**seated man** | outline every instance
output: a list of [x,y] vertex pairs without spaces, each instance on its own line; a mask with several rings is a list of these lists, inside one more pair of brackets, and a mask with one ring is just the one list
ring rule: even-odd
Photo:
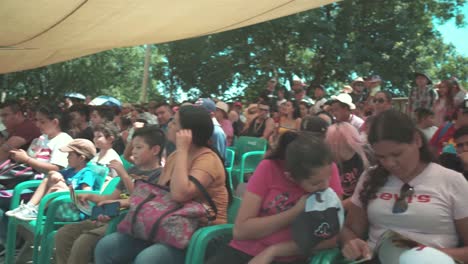
[[105,178],[95,174],[93,170],[87,166],[88,162],[96,155],[96,149],[94,145],[91,141],[84,139],[75,139],[66,146],[59,149],[64,152],[68,152],[68,160],[69,168],[59,171],[50,171],[47,176],[41,183],[30,200],[26,205],[22,204],[17,208],[6,212],[6,216],[12,216],[25,221],[33,220],[37,218],[38,210],[38,206],[41,200],[45,195],[53,192],[70,190],[69,189],[68,185],[72,185],[73,188],[77,190],[100,190]]
[[0,147],[0,163],[8,159],[10,154],[9,152],[14,149],[21,149],[26,150],[33,139],[38,138],[41,134],[39,128],[30,120],[25,117],[19,103],[15,101],[7,101],[0,106],[0,116],[5,127],[7,132],[8,136],[4,138],[4,142]]

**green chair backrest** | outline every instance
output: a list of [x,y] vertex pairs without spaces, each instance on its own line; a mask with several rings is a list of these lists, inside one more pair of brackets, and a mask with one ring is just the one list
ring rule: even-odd
[[249,152],[256,151],[266,151],[267,145],[267,141],[263,138],[249,137],[241,136],[237,141],[235,146],[236,154],[236,160],[239,161],[242,159],[242,155]]
[[241,198],[235,196],[234,195],[233,200],[229,208],[228,209],[228,223],[234,223],[237,216],[237,214],[241,204]]
[[227,170],[232,169],[232,168],[234,165],[235,155],[235,151],[231,149],[226,149],[225,166],[225,167]]
[[85,166],[88,168],[93,171],[93,172],[96,176],[96,180],[100,180],[102,185],[104,185],[105,180],[109,173],[110,169],[106,166],[92,162],[87,162],[89,163]]
[[127,170],[135,165],[133,164],[126,159],[123,154],[119,156],[121,157],[120,158],[125,169]]
[[106,186],[103,186],[103,189],[101,191],[101,195],[108,195],[112,194],[118,185],[121,179],[119,178],[121,177],[117,177],[113,178],[108,182]]

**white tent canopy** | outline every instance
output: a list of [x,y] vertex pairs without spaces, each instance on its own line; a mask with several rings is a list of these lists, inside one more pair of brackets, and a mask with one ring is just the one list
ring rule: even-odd
[[245,26],[296,13],[328,4],[337,0],[125,0],[1,0],[0,5],[0,73],[5,73],[35,68],[95,53],[113,48],[139,45],[151,43],[161,43],[220,32]]

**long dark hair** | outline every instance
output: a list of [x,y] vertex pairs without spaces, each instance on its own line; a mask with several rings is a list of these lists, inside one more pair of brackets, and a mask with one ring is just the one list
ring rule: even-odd
[[210,139],[213,133],[214,129],[214,125],[209,113],[203,107],[190,105],[185,105],[178,110],[180,123],[182,129],[190,129],[192,132],[192,141],[196,146],[201,147],[206,147],[212,150],[219,158],[222,163],[224,169],[225,179],[225,186],[228,192],[228,199],[230,205],[233,198],[232,190],[230,188],[229,177],[224,165],[225,164],[224,159],[220,154],[217,149],[213,148],[210,143]]
[[[392,141],[397,143],[408,144],[412,143],[415,139],[416,132],[418,133],[422,141],[422,145],[419,150],[420,161],[427,163],[434,161],[433,156],[429,148],[427,141],[421,131],[419,131],[410,117],[396,110],[390,109],[378,114],[373,121],[370,128],[368,138],[369,143],[372,145],[384,140]],[[388,179],[390,173],[378,161],[376,166],[368,170],[368,179],[364,182],[362,191],[360,193],[360,200],[366,208],[370,201],[370,200],[374,199],[379,189],[384,186]]]

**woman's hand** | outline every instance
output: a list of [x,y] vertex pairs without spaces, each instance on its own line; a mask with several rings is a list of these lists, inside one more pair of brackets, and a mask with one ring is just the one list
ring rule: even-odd
[[192,131],[188,129],[181,129],[183,130],[179,130],[176,134],[176,147],[177,151],[188,151],[192,143]]
[[88,201],[89,202],[97,203],[99,200],[99,196],[97,196],[94,194],[79,194],[77,195],[77,199],[81,204],[86,205],[88,205]]
[[298,213],[303,212],[305,211],[305,207],[306,201],[309,196],[310,195],[305,195],[301,197],[294,206],[293,209],[297,211]]
[[106,201],[101,201],[97,203],[97,206],[101,206],[105,204],[111,204],[109,203],[119,202],[119,207],[121,207],[122,203],[121,205],[121,200],[104,200]]
[[275,258],[273,248],[270,246],[261,252],[247,263],[250,264],[268,264],[272,262],[273,262],[274,258]]
[[115,170],[118,176],[126,175],[126,171],[121,162],[117,160],[112,160],[108,165],[109,168]]
[[342,249],[342,253],[345,258],[349,260],[355,260],[359,258],[371,259],[372,257],[371,251],[367,243],[361,239],[357,238],[349,240],[345,243]]
[[105,223],[109,222],[111,219],[109,216],[105,215],[99,215],[97,219],[98,222]]
[[27,152],[21,149],[12,149],[14,150],[10,150],[10,154],[11,158],[15,160],[16,162],[21,163],[27,163],[28,159],[30,159],[30,158],[27,153]]

